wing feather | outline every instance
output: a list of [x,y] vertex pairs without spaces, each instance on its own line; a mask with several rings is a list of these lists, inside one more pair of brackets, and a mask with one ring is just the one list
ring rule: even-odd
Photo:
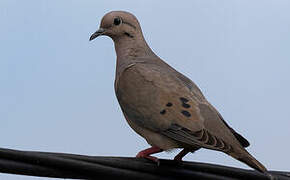
[[[153,64],[137,63],[125,69],[122,74],[116,90],[117,97],[124,113],[139,126],[164,135],[169,138],[181,143],[227,152],[232,149],[231,144],[238,140],[231,129],[220,117],[218,113],[204,98],[201,92],[193,82],[181,74],[176,75],[176,73],[168,72],[168,68],[161,67]],[[165,104],[171,104],[170,107]]]
[[205,147],[209,149],[212,149],[221,151],[226,152],[230,152],[232,149],[232,145],[228,144],[223,140],[209,133],[207,130],[203,129],[199,131],[195,132],[192,132],[192,131],[177,124],[172,124],[169,128],[161,132],[162,134],[179,142],[181,142],[185,144],[190,145]]

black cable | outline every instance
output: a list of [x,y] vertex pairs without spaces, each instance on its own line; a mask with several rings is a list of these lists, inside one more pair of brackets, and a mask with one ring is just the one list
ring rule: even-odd
[[[260,180],[269,179],[269,177],[256,171],[203,163],[191,162],[180,162],[180,163],[170,160],[160,160],[160,165],[158,166],[153,162],[141,159],[122,157],[112,157],[90,156],[79,155],[59,153],[37,152],[29,151],[22,151],[0,148],[0,172],[5,173],[36,176],[60,178],[81,179],[94,179],[107,178],[147,180],[180,179],[184,180],[189,179],[221,179],[225,180],[242,179],[251,179]],[[275,179],[284,180],[290,180],[290,172],[269,171]]]

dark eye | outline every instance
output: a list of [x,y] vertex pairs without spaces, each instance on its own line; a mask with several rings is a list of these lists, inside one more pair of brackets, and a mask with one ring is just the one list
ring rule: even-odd
[[114,25],[118,25],[121,24],[121,19],[118,17],[117,16],[114,20]]

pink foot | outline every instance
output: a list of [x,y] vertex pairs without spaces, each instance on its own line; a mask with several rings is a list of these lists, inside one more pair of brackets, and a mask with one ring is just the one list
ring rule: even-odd
[[136,156],[136,158],[145,158],[157,163],[158,166],[160,163],[158,158],[153,156],[149,156],[152,154],[162,152],[163,150],[157,147],[152,147],[150,148],[149,148],[139,152]]

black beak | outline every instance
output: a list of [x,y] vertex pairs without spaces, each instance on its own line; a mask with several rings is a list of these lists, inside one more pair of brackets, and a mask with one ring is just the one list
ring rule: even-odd
[[91,35],[89,40],[91,41],[92,40],[99,36],[104,34],[105,33],[105,29],[101,28],[99,28],[96,32]]

